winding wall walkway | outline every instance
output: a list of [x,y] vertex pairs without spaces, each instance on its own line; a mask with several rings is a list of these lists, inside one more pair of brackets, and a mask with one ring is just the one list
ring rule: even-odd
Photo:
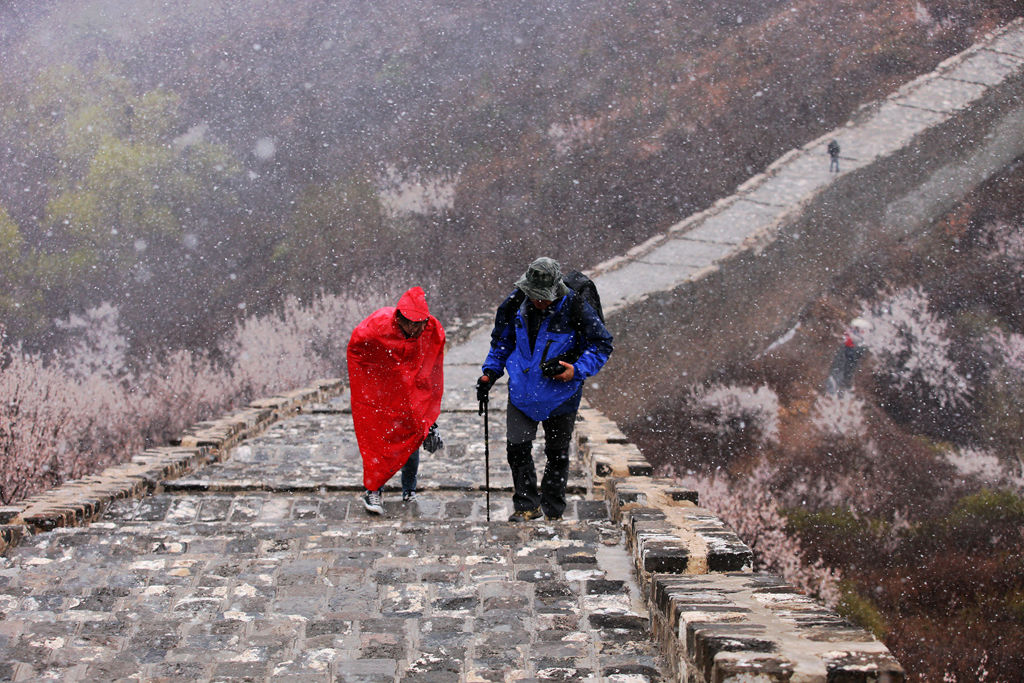
[[[592,269],[616,334],[616,352],[601,378],[601,390],[593,394],[594,403],[628,430],[643,425],[643,409],[652,395],[672,391],[661,384],[661,368],[674,368],[689,381],[701,380],[730,359],[755,357],[792,327],[802,309],[820,298],[840,275],[879,259],[900,242],[911,240],[971,191],[1024,155],[1024,24],[1018,20],[881,101],[862,108],[848,124],[786,154],[731,195],[636,248]],[[842,145],[841,174],[829,174],[826,143],[834,137]]]
[[[711,513],[697,506],[697,494],[651,476],[651,467],[611,420],[589,406],[581,411],[570,509],[565,521],[515,526],[503,521],[509,510],[500,396],[491,401],[491,506],[481,489],[485,449],[471,388],[487,344],[485,324],[448,352],[442,429],[448,446],[422,465],[423,501],[405,506],[390,495],[385,518],[367,517],[358,501],[359,471],[343,389],[337,379],[257,402],[235,414],[194,427],[179,443],[0,511],[0,680],[364,681],[603,680],[626,681],[900,681],[904,674],[884,646],[772,576],[753,572],[751,551]],[[757,349],[771,340],[835,270],[914,232],[937,213],[1024,152],[1024,108],[1021,103],[1024,31],[1019,21],[858,116],[846,127],[786,156],[726,200],[594,271],[617,340],[613,361],[589,391],[616,419],[635,415],[654,385],[639,360],[650,353],[679,353],[680,333],[692,342],[678,361],[699,376],[725,355]],[[843,173],[829,176],[823,143],[836,136],[846,150]],[[766,320],[769,326],[751,333],[753,320]]]

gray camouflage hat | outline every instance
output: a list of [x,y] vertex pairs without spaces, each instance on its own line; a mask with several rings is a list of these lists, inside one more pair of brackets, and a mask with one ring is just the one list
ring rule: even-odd
[[569,289],[563,282],[559,263],[550,258],[546,257],[540,257],[533,261],[520,279],[515,282],[515,286],[519,289],[530,299],[553,301],[557,300],[568,293]]

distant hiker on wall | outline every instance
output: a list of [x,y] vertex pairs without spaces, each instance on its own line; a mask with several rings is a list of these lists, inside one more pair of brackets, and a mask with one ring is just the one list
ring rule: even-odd
[[833,360],[825,388],[827,394],[841,396],[852,387],[853,377],[859,363],[866,351],[866,347],[864,343],[864,334],[871,329],[871,325],[867,320],[858,317],[853,320],[844,332],[843,341]]
[[[489,390],[507,369],[509,376],[509,398],[507,412],[507,457],[514,484],[512,523],[537,519],[542,513],[550,520],[561,519],[566,505],[565,492],[568,478],[570,442],[585,379],[596,374],[604,365],[612,351],[612,338],[596,309],[565,284],[558,262],[543,256],[535,260],[515,284],[516,290],[497,308],[489,353],[482,366],[483,374],[476,384],[478,401],[486,401]],[[546,464],[539,492],[532,451],[538,423],[544,426]]]
[[396,307],[384,307],[371,314],[354,329],[347,347],[347,359],[354,427],[363,463],[364,507],[371,514],[384,514],[382,487],[400,469],[403,502],[415,502],[420,449],[421,445],[431,453],[444,446],[436,428],[443,390],[443,360],[445,332],[439,321],[430,315],[423,288],[413,287],[403,294]]
[[840,147],[837,141],[834,139],[828,143],[827,149],[830,159],[830,166],[829,171],[839,173],[839,163]]

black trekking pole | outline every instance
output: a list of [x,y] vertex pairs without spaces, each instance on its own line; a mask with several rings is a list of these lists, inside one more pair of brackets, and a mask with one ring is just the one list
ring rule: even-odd
[[489,397],[485,396],[479,403],[478,414],[482,414],[484,418],[485,459],[485,485],[486,507],[486,519],[489,524],[490,520],[489,497],[489,444],[488,421],[488,409]]

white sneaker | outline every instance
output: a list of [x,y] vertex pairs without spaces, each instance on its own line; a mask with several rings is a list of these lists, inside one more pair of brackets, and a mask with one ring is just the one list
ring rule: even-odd
[[377,491],[365,491],[363,498],[364,509],[371,514],[380,515],[384,514],[384,508],[381,494]]
[[403,492],[402,501],[408,503],[416,502],[418,498],[415,491],[410,492],[404,493]]

